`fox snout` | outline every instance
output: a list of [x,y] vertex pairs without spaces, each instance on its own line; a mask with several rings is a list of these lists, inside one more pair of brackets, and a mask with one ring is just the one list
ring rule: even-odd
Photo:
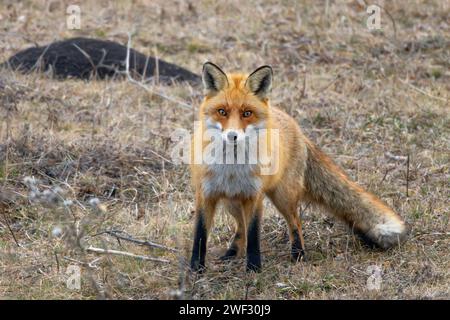
[[227,129],[222,132],[222,138],[224,142],[228,143],[235,144],[245,139],[245,132],[244,134],[243,130],[231,129]]

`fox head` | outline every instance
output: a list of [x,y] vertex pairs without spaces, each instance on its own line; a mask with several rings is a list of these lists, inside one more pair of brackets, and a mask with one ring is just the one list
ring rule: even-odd
[[200,110],[202,117],[207,129],[214,129],[222,131],[221,135],[223,140],[228,143],[237,143],[245,139],[246,133],[251,130],[256,130],[266,128],[269,117],[269,94],[271,90],[273,73],[271,66],[263,66],[258,68],[249,75],[239,74],[226,74],[220,67],[210,62],[206,62],[203,67],[202,79],[205,93],[205,97]]

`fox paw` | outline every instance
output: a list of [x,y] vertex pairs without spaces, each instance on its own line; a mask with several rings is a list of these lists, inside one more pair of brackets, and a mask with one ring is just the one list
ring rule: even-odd
[[291,261],[295,263],[296,262],[302,261],[306,261],[306,257],[305,252],[303,249],[293,248],[291,250]]
[[206,268],[205,264],[200,262],[200,261],[193,260],[192,262],[191,260],[190,269],[193,273],[194,272],[201,274],[206,270]]
[[259,254],[248,254],[247,256],[247,260],[246,271],[249,272],[261,272],[262,268],[261,257]]
[[238,252],[237,251],[235,248],[229,248],[224,255],[223,255],[219,258],[221,261],[225,261],[230,260],[236,257]]

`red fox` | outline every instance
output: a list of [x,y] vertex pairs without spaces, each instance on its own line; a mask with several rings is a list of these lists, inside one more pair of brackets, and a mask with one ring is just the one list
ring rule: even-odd
[[[276,170],[267,174],[262,174],[260,164],[238,164],[194,162],[191,166],[192,183],[195,190],[195,200],[196,212],[194,238],[191,261],[191,270],[202,272],[205,268],[205,258],[207,247],[207,240],[218,203],[222,201],[236,222],[236,231],[230,246],[221,260],[243,255],[246,248],[247,271],[261,271],[260,232],[263,209],[263,200],[266,195],[286,220],[289,230],[292,260],[298,261],[303,259],[305,252],[301,221],[297,209],[300,201],[309,201],[323,206],[335,216],[346,223],[353,231],[372,244],[385,249],[400,243],[405,239],[408,229],[403,219],[379,199],[356,184],[326,155],[305,136],[294,119],[279,109],[271,106],[268,100],[272,85],[273,72],[271,66],[262,66],[249,75],[241,74],[227,74],[215,64],[208,62],[203,65],[202,79],[205,92],[205,96],[199,111],[200,125],[197,129],[192,140],[192,146],[199,145],[202,152],[207,148],[203,134],[210,129],[218,131],[225,145],[236,145],[239,141],[243,141],[248,132],[263,129],[271,131],[277,130],[279,137],[269,143],[270,154],[278,154],[271,159],[276,162]],[[236,148],[231,148],[229,152],[236,153]],[[268,134],[265,139],[271,139],[272,134]]]

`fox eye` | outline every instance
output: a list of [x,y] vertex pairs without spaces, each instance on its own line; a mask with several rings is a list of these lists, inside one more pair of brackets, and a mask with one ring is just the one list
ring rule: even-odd
[[218,113],[222,116],[226,116],[227,114],[227,113],[224,109],[220,108],[222,109],[218,109]]
[[243,113],[243,117],[250,117],[252,115],[252,111],[246,111]]

